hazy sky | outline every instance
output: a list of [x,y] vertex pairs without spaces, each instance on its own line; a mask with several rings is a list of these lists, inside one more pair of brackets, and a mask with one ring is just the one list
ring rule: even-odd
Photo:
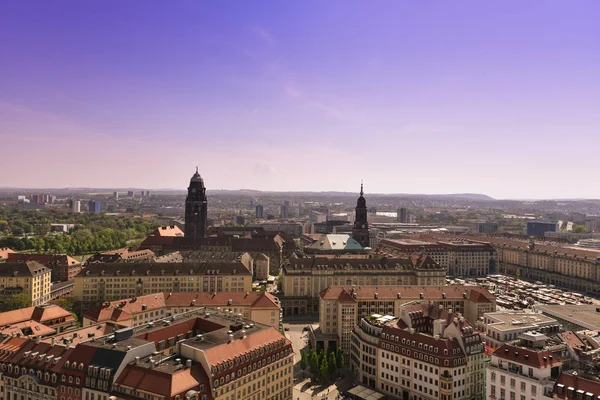
[[358,191],[361,178],[367,192],[440,193],[479,192],[499,198],[600,197],[596,180],[600,172],[600,1],[408,1],[259,1],[155,1],[7,0],[0,5],[0,186],[39,187],[93,186],[99,187],[185,188],[197,164],[209,189],[314,190]]

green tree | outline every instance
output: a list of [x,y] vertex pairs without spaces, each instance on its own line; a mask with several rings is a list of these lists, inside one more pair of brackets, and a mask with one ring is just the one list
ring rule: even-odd
[[6,311],[30,307],[32,303],[30,297],[25,293],[20,293],[22,294],[17,294],[9,296],[1,300],[2,308]]
[[323,358],[323,360],[320,369],[321,376],[324,382],[327,382],[329,375],[329,366],[326,358]]
[[308,356],[306,353],[306,351],[302,350],[301,353],[300,367],[303,373],[303,379],[304,377],[304,373],[308,366],[308,362],[307,360]]
[[581,234],[586,233],[588,232],[584,225],[575,225],[572,231],[574,233]]
[[314,384],[315,383],[317,379],[319,374],[319,370],[318,357],[314,349],[310,351],[308,362],[311,376],[311,380]]
[[332,378],[336,377],[336,372],[337,366],[336,359],[336,355],[332,350],[329,354],[328,361],[327,359],[328,367],[328,375],[331,379]]
[[340,370],[344,367],[344,360],[343,351],[339,348],[338,347],[336,354],[336,365],[339,371]]

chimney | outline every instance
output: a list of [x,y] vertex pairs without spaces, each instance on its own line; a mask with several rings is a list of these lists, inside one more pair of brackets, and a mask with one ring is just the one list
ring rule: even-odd
[[54,346],[55,344],[55,339],[53,336],[51,339],[51,345]]
[[246,330],[244,329],[243,328],[241,332],[242,334],[242,338],[246,338]]
[[187,368],[191,368],[192,366],[192,361],[191,359],[187,359],[186,362],[186,366]]
[[41,342],[41,336],[37,335],[35,340],[36,344],[40,344]]
[[140,359],[139,355],[138,357],[137,355],[135,358],[135,364],[138,364]]

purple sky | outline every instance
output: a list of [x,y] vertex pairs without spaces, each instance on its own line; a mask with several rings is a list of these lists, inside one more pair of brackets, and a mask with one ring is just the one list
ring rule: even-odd
[[107,187],[185,188],[197,164],[209,189],[312,190],[357,191],[362,178],[366,192],[423,193],[481,192],[498,198],[600,197],[595,181],[600,171],[600,42],[600,1],[302,1],[65,1],[0,1],[0,180],[0,186],[39,187],[91,186]]

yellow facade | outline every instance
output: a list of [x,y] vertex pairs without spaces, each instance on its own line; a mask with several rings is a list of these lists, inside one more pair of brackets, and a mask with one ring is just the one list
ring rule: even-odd
[[46,268],[45,271],[35,275],[31,276],[11,275],[13,276],[0,276],[0,291],[12,288],[22,288],[22,293],[26,295],[31,302],[32,305],[40,305],[50,301],[51,285],[51,270]]
[[233,275],[209,275],[199,276],[195,275],[185,276],[180,275],[162,276],[88,276],[80,273],[75,279],[74,294],[77,299],[87,303],[109,301],[136,296],[140,296],[158,292],[247,292],[252,290],[252,277],[250,273]]

